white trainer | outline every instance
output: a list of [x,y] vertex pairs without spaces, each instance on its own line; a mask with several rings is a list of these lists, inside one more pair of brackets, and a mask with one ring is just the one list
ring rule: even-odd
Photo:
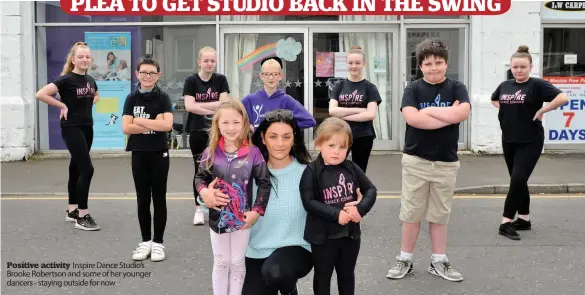
[[157,262],[161,261],[165,259],[164,246],[161,244],[153,242],[152,245],[151,255],[151,259],[153,262]]
[[196,209],[194,216],[193,223],[195,225],[204,225],[204,214],[203,210],[199,208],[200,209]]
[[151,241],[147,241],[149,242],[143,242],[138,245],[137,249],[133,251],[133,257],[132,255],[133,260],[137,261],[141,261],[146,259],[151,253],[152,244]]

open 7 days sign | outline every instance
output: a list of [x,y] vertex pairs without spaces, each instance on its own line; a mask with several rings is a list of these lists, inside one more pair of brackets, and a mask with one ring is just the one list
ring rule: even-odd
[[563,143],[585,143],[585,77],[544,77],[544,79],[550,82],[568,95],[570,99],[568,103],[557,109],[546,114],[544,119],[545,131],[545,139],[546,143],[560,144]]

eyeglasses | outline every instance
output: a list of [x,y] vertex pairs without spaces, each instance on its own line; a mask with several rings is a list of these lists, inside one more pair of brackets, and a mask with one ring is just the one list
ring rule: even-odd
[[281,75],[281,73],[263,73],[265,72],[261,73],[263,77],[267,78],[272,77],[277,77]]
[[265,119],[270,122],[277,120],[280,118],[283,120],[292,120],[294,119],[294,115],[292,111],[285,109],[277,109],[279,110],[274,110],[266,113],[265,115]]
[[139,72],[140,76],[145,77],[149,76],[154,77],[159,74],[156,72]]

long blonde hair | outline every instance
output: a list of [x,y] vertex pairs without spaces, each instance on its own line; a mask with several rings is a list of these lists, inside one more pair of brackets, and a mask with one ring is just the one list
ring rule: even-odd
[[[81,47],[89,48],[86,42],[76,42],[73,46],[69,51],[66,60],[66,62],[60,75],[64,75],[68,73],[73,71],[74,67],[73,61],[72,63],[73,58],[76,54],[77,49]],[[86,72],[87,74],[87,69]]]
[[243,127],[240,136],[235,145],[239,147],[245,142],[247,142],[249,146],[252,146],[251,138],[249,129],[250,123],[248,115],[244,106],[239,99],[229,97],[220,103],[212,119],[212,123],[209,132],[208,156],[200,161],[204,161],[209,172],[214,162],[215,149],[217,149],[221,135],[219,128],[219,119],[223,110],[230,109],[234,110],[241,114],[243,119]]

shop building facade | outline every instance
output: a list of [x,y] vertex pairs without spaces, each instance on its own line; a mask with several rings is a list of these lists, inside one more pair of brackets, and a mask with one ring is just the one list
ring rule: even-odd
[[[114,17],[71,16],[61,10],[58,2],[3,2],[1,6],[2,30],[2,99],[2,161],[21,160],[35,152],[52,153],[66,152],[60,133],[57,109],[36,101],[33,96],[39,88],[58,77],[70,46],[79,40],[90,43],[95,64],[90,73],[99,79],[101,100],[96,109],[94,152],[123,152],[125,138],[121,131],[121,106],[126,95],[136,83],[133,71],[137,59],[144,54],[153,54],[161,63],[163,73],[159,84],[179,107],[184,79],[198,70],[196,61],[199,49],[210,45],[218,50],[218,71],[227,76],[232,96],[240,98],[260,88],[258,57],[277,53],[285,59],[284,76],[281,87],[309,110],[319,123],[328,116],[327,86],[344,76],[344,55],[354,44],[364,48],[367,58],[366,78],[377,85],[383,100],[379,107],[375,125],[377,139],[374,145],[374,151],[389,152],[402,150],[405,128],[399,109],[404,85],[421,76],[413,51],[417,43],[428,37],[441,38],[450,49],[448,76],[466,83],[472,102],[472,115],[460,127],[460,149],[489,153],[501,153],[500,132],[496,109],[490,103],[490,95],[502,80],[507,79],[510,55],[522,44],[528,45],[533,53],[533,76],[572,77],[585,77],[585,46],[580,45],[585,38],[585,12],[565,12],[548,9],[544,2],[513,2],[509,12],[498,16],[447,17],[375,16],[270,17],[266,16]],[[578,101],[564,109],[574,113],[572,125],[562,132],[563,111],[555,115],[554,131],[546,130],[556,138],[548,138],[545,150],[585,151],[585,102],[585,90],[579,90],[577,81],[572,98]],[[170,144],[177,153],[189,153],[188,140],[182,130],[186,117],[180,107],[175,111],[175,122]],[[305,130],[306,141],[311,148],[313,130]],[[584,129],[582,139],[578,128]]]

